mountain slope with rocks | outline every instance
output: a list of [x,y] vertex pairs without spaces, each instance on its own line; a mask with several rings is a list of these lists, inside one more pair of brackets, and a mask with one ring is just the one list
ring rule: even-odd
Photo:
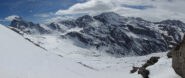
[[[132,74],[128,72],[131,70],[132,66],[137,66],[139,67],[146,62],[150,57],[155,56],[162,57],[160,58],[158,63],[153,66],[149,66],[151,67],[147,68],[151,73],[149,75],[150,78],[180,78],[173,70],[171,66],[171,60],[166,57],[166,53],[159,53],[142,56],[125,57],[119,58],[107,56],[103,56],[99,57],[95,56],[87,56],[89,55],[82,56],[79,54],[74,55],[70,55],[71,57],[62,54],[55,53],[48,51],[44,50],[41,48],[36,46],[29,41],[25,39],[22,35],[20,35],[6,27],[7,26],[0,25],[0,57],[0,77],[3,78],[57,78],[64,78],[62,77],[69,78],[122,78],[142,78],[142,76],[136,73]],[[72,46],[65,46],[67,47],[63,47],[62,46],[63,50],[67,50],[64,48],[76,49],[77,51],[76,47]],[[163,73],[161,72],[159,73],[158,71],[163,71]],[[82,51],[86,51],[84,50],[79,50]]]
[[[55,35],[56,38],[60,40],[69,40],[76,46],[80,48],[87,49],[92,49],[100,52],[104,52],[109,54],[112,55],[118,56],[137,55],[144,55],[157,52],[162,52],[170,50],[174,44],[175,44],[182,40],[183,35],[185,32],[185,25],[183,22],[176,20],[166,20],[159,22],[153,22],[147,21],[141,18],[127,17],[121,16],[115,13],[111,12],[107,12],[99,15],[93,16],[87,15],[71,20],[66,20],[55,23],[52,23],[48,25],[32,24],[34,23],[27,22],[23,20],[17,20],[21,18],[14,19],[10,25],[10,26],[30,35],[37,35],[37,38],[33,36],[30,36],[35,40],[40,43],[42,43],[39,45],[47,46],[43,44],[46,42],[38,41],[38,35],[40,39],[44,35]],[[59,48],[61,47],[56,47]]]
[[[142,78],[143,73],[129,73],[133,66],[138,67],[146,66],[144,69],[148,72],[146,77],[153,78],[181,78],[175,72],[172,67],[172,60],[166,56],[166,51],[170,50],[177,43],[181,41],[184,33],[184,29],[185,25],[183,22],[176,20],[166,20],[159,22],[153,22],[147,21],[141,18],[127,17],[121,16],[115,13],[111,12],[107,12],[99,15],[94,16],[86,15],[75,19],[56,22],[47,25],[41,24],[35,24],[31,22],[28,22],[21,18],[15,18],[12,22],[8,27],[0,25],[0,44],[1,42],[0,49],[1,62],[0,66],[1,70],[0,77],[5,78],[15,77],[22,78],[54,78],[52,77],[59,78],[63,77],[68,78],[109,78],[121,78],[125,77],[130,78]],[[154,64],[153,61],[146,61],[153,57],[161,57]],[[145,65],[151,62],[151,65]],[[144,55],[142,56],[134,56],[136,55]]]

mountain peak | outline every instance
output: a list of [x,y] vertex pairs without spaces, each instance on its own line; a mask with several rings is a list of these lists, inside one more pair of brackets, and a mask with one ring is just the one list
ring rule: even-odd
[[119,14],[112,12],[106,12],[99,15],[95,16],[94,15],[94,19],[98,20],[104,23],[105,24],[117,24],[122,21],[119,20],[124,20],[123,16],[120,16]]
[[[46,27],[35,24],[32,24],[28,22],[22,21],[14,22],[12,23],[14,27],[19,29],[26,33],[33,33],[37,31],[40,35],[40,33],[47,34],[47,32],[52,33],[56,33],[52,31],[59,31],[60,35],[62,34],[62,37],[66,39],[70,39],[75,42],[77,43],[79,42],[90,47],[96,47],[97,50],[102,50],[99,48],[103,48],[106,49],[105,52],[115,55],[143,55],[156,52],[160,52],[169,50],[175,43],[180,41],[182,38],[182,34],[184,34],[185,32],[184,27],[185,29],[185,24],[181,24],[181,22],[177,20],[170,20],[162,21],[164,22],[158,24],[151,22],[145,21],[145,20],[141,18],[127,17],[121,16],[113,12],[107,12],[96,16],[91,17],[93,16],[86,15],[78,18],[74,20],[68,20],[62,21],[56,24],[52,23]],[[67,35],[71,33],[69,32],[74,32],[78,34]],[[48,30],[45,28],[48,28],[52,30]],[[77,38],[77,41],[73,40]],[[77,45],[79,47],[83,47],[78,45]]]
[[85,15],[83,16],[78,18],[77,21],[89,22],[93,21],[93,17],[89,15]]
[[23,21],[25,20],[21,18],[23,17],[16,17],[11,21]]
[[167,24],[174,25],[185,24],[183,22],[179,20],[175,20],[167,19],[168,20],[164,20],[160,22],[157,22],[157,24],[161,23],[162,24]]
[[48,33],[48,31],[44,28],[39,25],[41,24],[36,24],[32,22],[28,22],[21,18],[21,17],[17,17],[11,22],[10,26],[14,28],[16,28],[28,34],[39,33]]
[[17,28],[19,28],[19,26],[27,26],[27,22],[25,21],[20,17],[15,17],[11,22],[10,26]]

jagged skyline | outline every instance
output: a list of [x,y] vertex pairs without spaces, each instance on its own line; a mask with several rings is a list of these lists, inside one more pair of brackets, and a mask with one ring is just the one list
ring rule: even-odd
[[52,0],[54,1],[46,0],[18,0],[14,1],[8,0],[9,1],[1,0],[0,5],[1,14],[0,17],[0,23],[3,23],[8,24],[6,18],[13,16],[20,16],[29,21],[44,23],[46,23],[65,19],[69,18],[73,18],[81,16],[87,14],[91,15],[95,15],[104,12],[115,12],[123,16],[136,17],[141,17],[147,20],[154,21],[159,21],[167,19],[173,19],[180,20],[185,22],[185,19],[182,17],[185,17],[184,5],[185,1],[183,0],[113,0],[115,1],[109,0]]

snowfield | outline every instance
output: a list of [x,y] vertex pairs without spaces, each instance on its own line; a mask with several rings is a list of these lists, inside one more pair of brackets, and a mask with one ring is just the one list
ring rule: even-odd
[[159,56],[162,58],[156,64],[147,68],[151,72],[150,77],[151,78],[180,78],[174,71],[172,67],[171,66],[171,59],[166,58],[166,53],[157,53],[144,56],[137,56],[118,58],[112,57],[108,55],[99,53],[95,51],[92,49],[85,49],[78,47],[75,46],[73,42],[69,41],[62,40],[58,40],[54,38],[51,36],[45,36],[45,38],[37,38],[41,40],[36,40],[38,41],[42,41],[41,46],[48,49],[47,50],[47,51],[43,49],[36,46],[22,37],[22,36],[2,25],[0,25],[0,78],[142,78],[142,76],[137,74],[138,73],[130,74],[130,70],[132,69],[132,66],[140,66],[146,62],[150,57],[155,56]]

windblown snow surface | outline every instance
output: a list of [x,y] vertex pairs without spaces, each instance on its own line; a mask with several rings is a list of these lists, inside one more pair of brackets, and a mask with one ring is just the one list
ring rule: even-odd
[[99,53],[92,49],[85,49],[75,46],[75,43],[72,42],[67,40],[57,40],[56,37],[48,36],[44,36],[44,38],[39,38],[43,47],[47,49],[47,51],[41,48],[36,46],[30,42],[20,35],[2,25],[0,25],[0,78],[141,78],[143,77],[137,74],[138,73],[130,74],[130,70],[132,69],[132,66],[140,66],[146,62],[150,57],[155,56],[160,56],[161,58],[158,63],[157,63],[153,66],[148,67],[147,69],[150,70],[151,74],[150,73],[150,78],[180,78],[178,75],[177,76],[171,66],[171,59],[166,58],[166,53],[158,53],[152,54],[145,56],[137,56],[117,58],[109,56],[109,55]]

